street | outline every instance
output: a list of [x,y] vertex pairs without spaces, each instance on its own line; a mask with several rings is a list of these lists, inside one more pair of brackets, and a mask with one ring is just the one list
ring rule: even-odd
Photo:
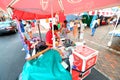
[[18,33],[16,34],[11,34],[0,36],[0,80],[16,80],[17,76],[18,77],[22,70],[23,65],[25,61],[25,53],[21,51],[22,47],[22,43],[21,45],[19,34]]

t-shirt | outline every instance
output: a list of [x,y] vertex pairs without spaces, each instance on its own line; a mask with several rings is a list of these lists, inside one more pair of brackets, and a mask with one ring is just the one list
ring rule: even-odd
[[78,32],[78,26],[76,25],[74,25],[73,29],[73,33],[74,37],[76,37]]
[[60,24],[57,25],[59,30],[60,30]]
[[53,43],[52,38],[52,31],[51,30],[47,32],[46,37],[46,42],[50,43],[51,45]]
[[68,37],[67,38],[67,33],[68,29],[63,27],[61,30],[61,36],[67,39]]
[[[53,36],[52,35],[52,30],[49,30],[46,34],[46,42],[50,44],[53,44],[53,39],[52,41]],[[58,34],[54,33],[55,36],[58,36],[56,35]]]
[[25,32],[31,32],[32,30],[31,29],[31,25],[29,24],[28,23],[25,27]]

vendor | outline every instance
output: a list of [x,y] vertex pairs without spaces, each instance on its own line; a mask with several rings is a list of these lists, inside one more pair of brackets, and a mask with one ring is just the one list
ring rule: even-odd
[[67,33],[69,33],[70,32],[67,27],[67,22],[68,24],[67,20],[64,20],[64,23],[62,25],[61,30],[60,28],[61,37],[64,37],[62,38],[68,39]]
[[24,28],[25,30],[25,36],[27,39],[28,40],[32,39],[33,37],[31,26],[31,22],[30,21],[26,21],[26,24]]
[[[52,31],[52,27],[46,34],[46,44],[48,47],[52,47],[53,45],[53,41],[52,37],[53,39]],[[60,36],[58,34],[58,29],[57,25],[53,25],[54,29],[54,33],[56,41],[56,47],[58,45],[60,40]]]

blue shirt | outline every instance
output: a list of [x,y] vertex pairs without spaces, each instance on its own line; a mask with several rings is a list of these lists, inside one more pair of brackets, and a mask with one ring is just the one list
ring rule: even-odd
[[20,24],[21,32],[25,32],[24,25],[21,21]]

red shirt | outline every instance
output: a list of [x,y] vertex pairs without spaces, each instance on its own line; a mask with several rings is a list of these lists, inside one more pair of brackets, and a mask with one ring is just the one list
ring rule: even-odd
[[[52,30],[49,30],[46,34],[46,42],[50,44],[53,44],[53,39],[52,41],[53,36],[52,35]],[[55,36],[58,36],[56,35],[58,34],[54,33]]]

